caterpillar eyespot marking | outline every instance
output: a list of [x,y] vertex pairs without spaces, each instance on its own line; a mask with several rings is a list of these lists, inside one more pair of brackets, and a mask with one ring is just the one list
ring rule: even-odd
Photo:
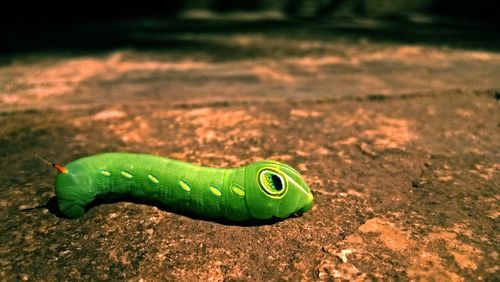
[[214,195],[217,197],[221,197],[222,195],[222,193],[219,188],[216,187],[212,185],[209,186],[209,191]]
[[270,196],[270,197],[279,198],[283,197],[287,191],[288,184],[284,177],[277,170],[269,169],[263,169],[258,172],[258,181],[260,185],[261,190]]
[[[287,165],[273,161],[259,161],[240,167],[227,169],[203,167],[188,163],[151,155],[127,153],[106,153],[81,158],[63,166],[46,162],[58,170],[55,186],[58,207],[61,213],[71,218],[84,216],[86,206],[99,197],[122,195],[130,195],[166,205],[173,210],[187,210],[208,217],[223,217],[235,221],[254,219],[286,218],[295,213],[302,214],[311,209],[313,202],[313,193],[297,171]],[[108,181],[102,181],[105,176]],[[151,193],[153,186],[155,191]]]
[[159,182],[158,178],[153,175],[150,174],[149,173],[148,178],[152,183],[156,184],[160,183]]
[[189,184],[182,180],[180,180],[178,184],[179,184],[179,187],[183,190],[187,192],[190,192],[191,190],[191,186],[190,188]]
[[133,178],[133,175],[126,171],[122,171],[124,170],[120,171],[120,174],[124,177],[129,179]]

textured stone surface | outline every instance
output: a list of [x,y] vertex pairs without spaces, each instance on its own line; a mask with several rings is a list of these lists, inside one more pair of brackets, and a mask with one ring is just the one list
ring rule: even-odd
[[[0,68],[0,184],[0,279],[5,280],[157,280],[284,280],[381,279],[455,281],[498,279],[498,232],[500,168],[500,114],[498,101],[500,53],[492,51],[479,51],[427,45],[374,42],[361,38],[308,33],[306,28],[263,32],[199,34],[176,32],[176,39],[201,41],[210,47],[173,50],[122,49],[76,55],[31,54],[15,56]],[[223,167],[240,166],[256,160],[271,159],[286,162],[300,170],[312,189],[316,200],[313,209],[304,215],[277,222],[235,225],[224,221],[211,221],[172,212],[166,208],[123,201],[93,206],[82,219],[71,220],[59,217],[54,209],[53,172],[31,156],[35,152],[60,163],[105,151],[129,151],[157,154],[208,166]],[[173,35],[156,33],[157,37]]]

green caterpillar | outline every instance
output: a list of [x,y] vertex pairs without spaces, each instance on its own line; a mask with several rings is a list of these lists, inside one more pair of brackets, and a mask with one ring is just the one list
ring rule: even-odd
[[83,216],[86,206],[97,198],[115,195],[129,194],[140,199],[153,200],[177,210],[185,210],[209,217],[224,217],[230,220],[239,221],[254,219],[286,218],[295,213],[303,213],[312,208],[313,196],[310,189],[298,172],[289,166],[275,161],[259,161],[242,167],[229,169],[209,168],[157,156],[131,153],[106,153],[78,159],[64,166],[51,164],[59,170],[55,183],[55,188],[59,210],[70,219]]

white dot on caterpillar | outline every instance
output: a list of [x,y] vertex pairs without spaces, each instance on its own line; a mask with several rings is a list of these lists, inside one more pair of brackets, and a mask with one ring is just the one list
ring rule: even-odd
[[156,184],[160,183],[159,182],[158,178],[153,175],[150,174],[149,173],[148,178],[152,183]]
[[244,197],[245,195],[245,190],[243,188],[236,185],[233,185],[231,188],[231,192],[232,190],[233,194],[239,197]]
[[101,172],[100,173],[105,176],[109,176],[112,174],[108,171],[103,169],[99,171]]
[[182,180],[180,180],[179,183],[179,187],[185,191],[188,192],[192,189],[191,188],[188,183]]
[[219,188],[216,187],[212,185],[209,186],[209,191],[214,195],[218,197],[221,197],[222,193]]
[[133,178],[133,175],[127,172],[122,170],[121,172],[120,172],[122,176],[129,179]]

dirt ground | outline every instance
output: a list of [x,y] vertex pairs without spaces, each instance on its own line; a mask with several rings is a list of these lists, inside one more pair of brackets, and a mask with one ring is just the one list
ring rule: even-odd
[[[79,51],[62,41],[4,55],[0,69],[0,223],[0,281],[121,280],[144,281],[162,280],[195,281],[343,280],[499,281],[500,121],[500,52],[490,44],[481,50],[481,41],[447,40],[439,31],[422,36],[420,27],[409,27],[405,32],[430,39],[424,42],[391,39],[357,22],[357,29],[326,25],[270,23],[265,24],[239,23],[232,29],[210,22],[202,31],[196,24],[175,26],[144,23],[99,34],[88,31],[77,42],[97,40],[111,34],[120,34],[101,45],[97,41]],[[110,151],[150,153],[213,167],[235,167],[266,158],[284,162],[300,170],[316,197],[313,209],[304,215],[279,221],[239,224],[193,217],[161,207],[125,201],[95,205],[82,218],[73,220],[60,217],[54,207],[53,171],[32,156],[36,152],[57,163],[67,163],[80,157]],[[449,30],[461,38],[463,30]],[[118,46],[107,44],[122,38]]]

